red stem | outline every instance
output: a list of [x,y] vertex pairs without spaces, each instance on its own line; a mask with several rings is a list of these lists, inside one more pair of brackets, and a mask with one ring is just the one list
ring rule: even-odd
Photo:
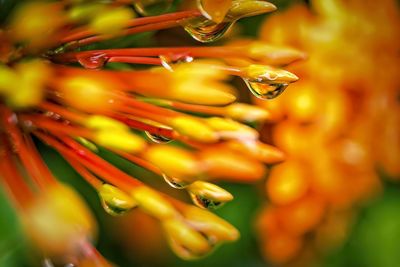
[[[166,14],[155,16],[139,18],[132,19],[127,26],[130,27],[134,27],[148,24],[152,24],[160,22],[174,20],[178,20],[190,17],[199,16],[200,12],[196,10],[191,10],[189,11],[185,11]],[[81,39],[96,34],[86,27],[81,27],[73,31],[68,35],[61,40],[62,43],[65,43]]]

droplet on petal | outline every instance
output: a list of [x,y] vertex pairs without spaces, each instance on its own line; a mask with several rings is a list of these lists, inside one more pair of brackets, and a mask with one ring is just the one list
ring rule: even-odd
[[204,17],[198,17],[187,20],[183,23],[184,29],[196,40],[200,42],[206,43],[215,41],[222,37],[233,24],[235,22],[225,22],[217,23]]
[[106,55],[107,54],[100,53],[102,54],[92,55],[83,55],[77,56],[77,59],[78,61],[84,68],[89,69],[101,69],[107,63],[108,59]]
[[124,214],[128,212],[138,205],[133,199],[133,198],[126,193],[116,187],[109,184],[104,184],[99,190],[99,196],[101,200],[101,203],[105,211],[109,214],[113,216],[119,216]]
[[201,195],[199,195],[189,192],[190,195],[192,200],[195,205],[201,208],[208,209],[215,209],[219,208],[225,204],[224,202],[218,202],[205,197]]
[[184,20],[182,24],[185,30],[196,40],[205,43],[215,41],[222,37],[233,24],[238,20],[245,17],[257,15],[269,12],[276,10],[276,7],[272,4],[266,1],[240,0],[236,0],[232,2],[231,7],[222,20],[220,18],[216,22],[206,17],[197,17],[186,20]]
[[179,189],[183,189],[187,187],[188,185],[189,184],[185,181],[169,176],[165,174],[162,174],[162,176],[167,184],[171,186],[172,188]]
[[147,131],[145,131],[145,135],[153,142],[159,144],[164,144],[168,143],[172,141],[173,140],[169,138],[161,135],[151,133]]
[[161,61],[162,66],[166,69],[172,72],[174,71],[172,65],[182,63],[189,63],[193,61],[193,57],[187,54],[180,54],[176,55],[160,55],[159,57]]
[[288,83],[270,82],[263,81],[259,80],[255,80],[251,79],[243,78],[251,93],[256,97],[263,100],[267,99],[268,100],[273,99],[277,97],[284,92],[288,85]]

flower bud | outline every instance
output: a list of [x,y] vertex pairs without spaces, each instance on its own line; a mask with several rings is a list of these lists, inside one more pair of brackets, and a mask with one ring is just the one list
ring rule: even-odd
[[257,122],[262,121],[268,118],[270,113],[266,110],[252,105],[241,103],[235,103],[230,105],[229,105],[224,108],[225,112],[225,115],[235,120],[246,122]]
[[133,189],[131,195],[140,208],[152,216],[160,220],[165,220],[177,216],[177,213],[173,206],[156,191],[146,186],[140,186]]
[[206,210],[200,209],[196,207],[190,206],[186,206],[183,212],[183,215],[188,223],[196,229],[205,235],[206,235],[210,243],[215,244],[226,241],[231,242],[236,240],[239,238],[240,234],[237,229],[227,222],[214,214]]
[[144,154],[144,158],[153,164],[157,166],[164,173],[168,176],[173,177],[185,181],[191,181],[201,173],[202,167],[196,158],[189,152],[181,148],[165,145],[153,145],[146,150]]
[[217,208],[230,201],[234,198],[229,192],[218,186],[214,184],[202,181],[195,181],[187,187],[187,191],[188,190],[195,204],[203,208]]
[[176,131],[182,135],[194,140],[206,143],[213,143],[218,141],[218,135],[208,125],[204,123],[200,120],[196,118],[192,118],[187,116],[181,116],[175,118],[171,120],[170,125]]
[[23,222],[28,235],[35,246],[42,250],[48,255],[52,257],[61,257],[67,255],[74,255],[82,242],[88,240],[92,240],[95,236],[97,226],[93,217],[88,208],[79,195],[68,186],[59,183],[55,183],[46,188],[43,192],[28,208],[23,215]]
[[212,249],[207,239],[200,233],[186,224],[176,219],[167,219],[162,224],[167,237],[169,243],[171,247],[177,255],[184,259],[188,260],[192,260],[203,256],[207,253]]

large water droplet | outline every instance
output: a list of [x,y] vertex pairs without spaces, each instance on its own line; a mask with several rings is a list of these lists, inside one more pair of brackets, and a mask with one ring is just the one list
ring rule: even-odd
[[147,131],[145,131],[145,135],[153,142],[159,144],[164,144],[168,143],[172,141],[172,139],[166,137],[161,135],[151,133]]
[[103,207],[105,211],[109,214],[113,216],[120,216],[128,212],[137,206],[137,203],[133,199],[133,198],[123,191],[116,187],[109,184],[104,184],[99,190],[99,196]]
[[160,55],[159,57],[161,61],[162,66],[166,69],[172,72],[174,71],[172,65],[182,63],[188,63],[193,61],[193,57],[185,53],[184,54],[180,54],[164,55]]
[[288,84],[289,83],[283,83],[267,81],[258,80],[243,78],[251,93],[258,98],[263,100],[268,99],[273,99],[277,97],[287,88]]
[[217,40],[223,36],[227,31],[234,23],[234,21],[224,21],[220,23],[216,23],[204,17],[196,17],[183,21],[183,26],[186,31],[196,40],[205,43],[212,42]]
[[229,10],[226,14],[224,18],[217,19],[218,23],[213,21],[209,18],[203,16],[191,18],[182,21],[181,23],[185,30],[195,39],[201,42],[211,42],[216,40],[222,37],[233,24],[238,20],[242,18],[265,13],[272,11],[277,8],[274,5],[266,1],[238,0],[233,1]]
[[225,202],[218,202],[205,197],[204,196],[195,194],[191,192],[189,192],[190,196],[192,200],[195,205],[201,208],[208,209],[215,209],[219,208],[225,204]]
[[173,1],[174,0],[133,0],[133,4],[136,10],[140,15],[145,16],[150,16],[159,15],[165,13],[172,7]]
[[162,176],[167,184],[173,188],[178,189],[183,189],[187,187],[189,183],[186,182],[176,178],[168,176],[169,175],[163,174],[162,175]]
[[108,59],[106,55],[107,54],[100,53],[102,54],[90,55],[78,55],[77,58],[78,61],[84,68],[89,69],[100,69],[107,63]]

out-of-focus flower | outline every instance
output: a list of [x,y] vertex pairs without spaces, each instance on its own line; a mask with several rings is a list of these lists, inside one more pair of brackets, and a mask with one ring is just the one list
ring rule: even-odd
[[282,13],[271,17],[264,23],[261,31],[262,39],[272,44],[290,46],[308,53],[308,60],[292,67],[302,80],[293,86],[289,92],[273,102],[256,101],[261,106],[265,107],[274,123],[268,123],[262,139],[275,145],[287,154],[287,161],[273,168],[266,183],[267,195],[271,203],[262,211],[258,224],[262,242],[262,250],[267,260],[283,266],[308,266],[328,250],[341,244],[345,239],[358,205],[380,191],[381,185],[377,170],[380,169],[394,179],[400,178],[400,117],[398,96],[400,86],[399,65],[400,18],[396,1],[366,1],[316,0],[311,2],[311,6],[297,5]]
[[[0,177],[22,219],[27,235],[35,248],[46,257],[45,262],[83,266],[111,266],[92,246],[96,236],[96,222],[83,202],[69,186],[61,184],[51,173],[36,150],[33,136],[53,148],[97,191],[104,210],[112,216],[122,215],[137,207],[159,221],[172,248],[178,256],[187,259],[194,259],[205,255],[220,243],[235,240],[240,236],[235,228],[205,209],[218,207],[234,198],[230,193],[208,181],[218,179],[248,181],[258,180],[265,175],[266,165],[284,160],[284,155],[280,150],[259,141],[257,131],[244,123],[253,123],[270,119],[270,114],[261,108],[247,104],[236,103],[235,89],[225,81],[231,76],[241,77],[259,98],[273,99],[291,83],[298,79],[295,75],[278,67],[305,57],[302,53],[292,49],[273,47],[258,41],[219,46],[167,47],[104,49],[95,49],[103,41],[118,37],[181,26],[198,41],[211,42],[221,37],[238,19],[274,11],[276,6],[266,1],[239,0],[219,1],[187,1],[187,8],[177,12],[165,13],[172,8],[172,1],[117,0],[113,1],[28,1],[19,3],[0,30],[0,102]],[[98,147],[103,147],[143,168],[160,176],[173,188],[186,190],[199,208],[188,205],[152,188],[143,181],[127,174],[98,156]],[[133,66],[123,70],[108,68],[113,63],[127,63]],[[138,65],[151,65],[145,69]]]

